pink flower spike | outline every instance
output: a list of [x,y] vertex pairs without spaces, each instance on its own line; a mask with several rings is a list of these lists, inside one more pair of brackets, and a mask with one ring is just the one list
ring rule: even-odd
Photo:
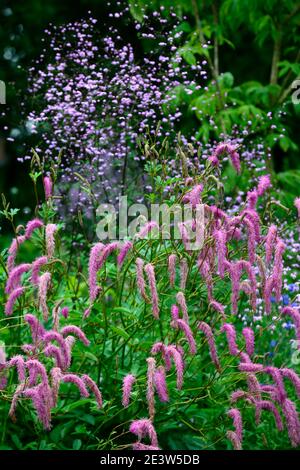
[[133,247],[133,246],[132,242],[128,241],[125,241],[123,245],[121,247],[119,253],[117,257],[117,263],[120,268],[123,264],[126,257],[128,253]]
[[239,354],[239,350],[236,344],[236,333],[235,329],[233,325],[229,323],[225,323],[221,328],[220,332],[225,332],[226,334],[229,350],[230,354],[234,356],[236,356]]
[[282,410],[284,415],[286,419],[287,427],[290,440],[293,447],[299,446],[300,442],[300,424],[297,410],[295,405],[290,399],[285,399],[282,405]]
[[168,259],[168,267],[170,283],[171,287],[174,287],[175,283],[176,273],[176,266],[177,258],[176,254],[171,254]]
[[262,372],[264,368],[265,367],[261,364],[257,364],[245,362],[241,362],[238,367],[240,371],[245,372],[249,372],[251,373]]
[[173,320],[176,321],[179,319],[179,309],[176,305],[172,305],[171,308],[171,315]]
[[[171,357],[173,360],[175,365],[177,376],[177,390],[181,390],[183,383],[183,377],[184,365],[181,353],[178,350],[174,345],[168,345],[170,346],[166,346],[165,350],[166,354],[166,357]],[[166,367],[167,365],[167,361],[166,361]]]
[[184,320],[180,319],[177,320],[172,322],[171,321],[171,326],[178,328],[183,332],[187,340],[189,345],[190,353],[193,355],[195,355],[197,351],[196,343],[191,330],[189,326]]
[[140,293],[144,300],[148,301],[148,297],[147,297],[145,288],[144,269],[144,262],[141,258],[137,258],[136,261],[136,269],[137,281],[137,285],[139,289]]
[[296,208],[298,213],[298,217],[300,220],[300,197],[297,197],[294,201],[294,205]]
[[227,431],[226,434],[227,438],[231,441],[234,448],[234,450],[242,450],[242,445],[236,433],[232,431]]
[[100,268],[99,265],[99,259],[105,247],[103,243],[100,242],[98,243],[92,247],[90,254],[89,263],[89,278],[88,282],[89,286],[89,291],[90,301],[93,302],[97,297],[99,293],[100,288],[97,285],[97,273]]
[[257,189],[258,196],[262,196],[267,190],[268,189],[272,186],[271,183],[270,175],[262,175],[259,179]]
[[31,281],[33,285],[38,285],[39,281],[39,274],[41,267],[48,263],[48,258],[45,256],[44,256],[37,258],[32,264],[32,268]]
[[289,379],[293,384],[295,388],[298,397],[300,400],[300,378],[294,370],[286,368],[282,368],[284,369],[279,369],[282,376],[283,377]]
[[200,205],[201,203],[201,195],[203,190],[203,186],[204,185],[201,184],[197,185],[187,193],[183,196],[182,201],[185,204],[191,204],[192,208],[195,209],[199,203]]
[[[295,325],[296,333],[297,340],[300,341],[300,313],[298,309],[288,306],[287,306],[283,308],[281,312],[282,315],[287,315],[291,317]],[[300,345],[299,344],[298,349],[300,349]]]
[[8,250],[8,254],[9,254],[7,262],[7,271],[10,272],[14,267],[15,263],[15,259],[16,259],[19,247],[26,239],[25,236],[21,235],[14,239],[13,240]]
[[187,307],[184,293],[182,292],[178,292],[176,296],[176,298],[177,302],[180,307],[183,316],[183,320],[188,324],[189,323],[189,319]]
[[241,414],[239,410],[235,408],[232,408],[227,412],[228,416],[232,418],[233,420],[233,424],[235,428],[235,432],[237,435],[240,441],[242,441],[242,432],[243,434],[242,419]]
[[69,307],[65,306],[67,307],[63,307],[61,310],[61,315],[65,318],[67,319],[69,315]]
[[150,233],[155,230],[155,232],[154,236],[150,236],[155,239],[159,229],[157,222],[151,221],[142,226],[140,230],[136,235],[136,238],[140,239],[144,239]]
[[53,186],[51,178],[49,176],[45,176],[43,179],[43,181],[45,196],[46,200],[47,200],[52,197]]
[[61,381],[67,383],[71,383],[75,385],[76,385],[79,390],[82,397],[88,397],[89,395],[89,393],[83,380],[75,374],[69,373],[70,374],[65,374],[61,376]]
[[12,269],[10,273],[6,284],[5,293],[8,294],[13,290],[18,287],[20,287],[21,278],[24,273],[28,272],[32,265],[28,263],[24,263]]
[[269,265],[271,261],[273,251],[277,237],[277,228],[275,225],[271,225],[269,228],[266,238],[266,265]]
[[35,230],[42,227],[43,226],[43,222],[41,220],[37,219],[33,219],[27,223],[25,231],[25,239],[28,240],[31,236],[34,230]]
[[19,355],[15,355],[17,356],[13,356],[6,364],[6,368],[10,368],[16,366],[18,375],[18,378],[19,382],[24,382],[26,377],[25,368],[25,362],[23,356]]
[[6,316],[10,316],[12,315],[14,306],[17,299],[25,292],[25,288],[23,287],[18,287],[10,293],[10,294],[5,305],[5,314]]
[[242,333],[245,339],[246,345],[246,350],[247,354],[251,357],[254,353],[254,344],[255,338],[253,330],[249,327],[245,327],[242,331]]
[[180,289],[184,291],[185,290],[188,274],[188,263],[185,257],[180,262]]
[[55,224],[48,224],[46,227],[46,242],[47,256],[48,258],[52,258],[54,256],[55,246],[55,241],[54,236],[57,230],[57,225]]
[[51,275],[49,272],[45,272],[45,273],[41,275],[39,279],[38,292],[38,300],[39,308],[41,309],[43,316],[44,321],[48,321],[49,311],[47,305],[47,294],[50,284],[51,279]]
[[134,434],[138,437],[139,441],[145,437],[149,437],[151,444],[151,446],[158,447],[158,444],[157,435],[153,425],[150,419],[147,419],[143,418],[145,419],[136,420],[132,422],[130,426],[129,431]]
[[91,379],[88,375],[84,374],[83,376],[82,374],[82,379],[85,384],[91,391],[94,395],[95,396],[98,407],[98,408],[102,408],[103,406],[102,394],[101,393],[97,385],[94,380]]
[[61,334],[64,338],[65,337],[69,335],[73,335],[77,337],[81,342],[87,346],[91,345],[90,344],[90,342],[85,335],[82,330],[78,327],[74,325],[70,325],[63,327],[60,331]]
[[221,230],[215,230],[213,234],[216,242],[216,248],[218,259],[218,271],[221,278],[223,278],[225,273],[225,262],[227,253],[226,240],[226,234],[223,230],[219,229]]
[[35,316],[30,314],[25,314],[24,319],[28,324],[30,327],[32,339],[35,345],[38,341],[42,339],[45,333],[45,329],[39,321]]
[[151,293],[152,309],[154,317],[157,319],[159,318],[159,305],[158,296],[155,277],[154,266],[150,263],[146,265],[144,269],[147,275],[149,284],[150,291]]
[[203,322],[199,322],[197,328],[205,334],[208,343],[210,355],[212,361],[217,369],[218,370],[220,370],[220,364],[219,359],[217,353],[214,336],[210,326],[207,323]]
[[165,368],[162,366],[160,366],[156,369],[154,377],[154,381],[157,392],[158,395],[161,402],[168,402],[169,400],[167,387],[166,380]]
[[147,374],[147,398],[149,413],[150,419],[152,420],[154,419],[155,411],[154,388],[154,378],[156,366],[156,362],[154,358],[150,357],[147,360],[148,367]]
[[123,407],[127,407],[129,406],[130,398],[132,391],[132,387],[136,380],[136,378],[133,374],[129,374],[125,376],[123,380],[123,388],[122,403]]

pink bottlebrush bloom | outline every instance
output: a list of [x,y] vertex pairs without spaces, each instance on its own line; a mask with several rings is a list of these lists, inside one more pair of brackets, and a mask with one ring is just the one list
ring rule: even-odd
[[16,257],[18,252],[19,246],[26,240],[25,236],[21,235],[14,239],[13,240],[8,250],[8,254],[9,254],[7,262],[7,271],[9,272],[14,268],[15,262]]
[[180,288],[181,290],[185,290],[188,274],[188,263],[185,257],[180,262]]
[[[176,369],[177,377],[177,388],[179,391],[182,387],[183,383],[183,377],[184,365],[182,357],[182,355],[174,345],[170,345],[165,347],[166,355],[170,358],[172,358]],[[167,360],[166,363],[166,367],[168,370],[167,364]]]
[[70,353],[67,342],[66,341],[60,333],[54,331],[50,331],[45,333],[43,339],[46,345],[50,342],[55,341],[57,342],[61,351],[64,363],[64,369],[67,369],[70,365],[71,360]]
[[132,445],[133,450],[142,451],[147,451],[154,450],[152,451],[161,450],[160,448],[156,446],[146,445],[140,442],[137,442],[133,444]]
[[179,319],[179,309],[176,305],[172,305],[171,308],[171,315],[173,320],[176,321]]
[[18,401],[23,392],[25,387],[25,383],[22,383],[18,385],[13,395],[13,396],[10,408],[9,413],[8,413],[11,419],[12,419],[15,423],[16,419],[15,413]]
[[291,443],[293,447],[297,447],[300,443],[300,424],[297,410],[295,405],[290,399],[285,399],[282,405],[282,410],[285,417],[289,436]]
[[117,242],[112,242],[105,246],[104,247],[102,251],[101,249],[98,265],[97,267],[99,271],[101,268],[108,257],[115,251],[119,248],[119,243]]
[[187,307],[184,293],[182,292],[178,292],[176,296],[176,299],[179,306],[181,310],[183,316],[183,320],[188,324],[189,323],[189,319]]
[[245,327],[242,331],[242,333],[245,339],[246,345],[246,350],[247,354],[251,357],[254,353],[255,342],[255,336],[253,331],[252,328],[248,327]]
[[45,195],[46,200],[47,200],[52,197],[53,187],[52,180],[49,176],[45,176],[43,179],[43,183]]
[[168,269],[169,273],[170,285],[173,287],[175,285],[176,271],[176,266],[177,258],[176,254],[171,254],[168,259]]
[[258,199],[258,194],[256,189],[253,190],[248,192],[247,195],[247,204],[249,209],[254,210],[255,210]]
[[197,206],[197,205],[201,203],[201,195],[203,190],[203,186],[204,185],[200,184],[193,187],[190,191],[183,196],[182,201],[185,204],[190,204],[194,210]]
[[252,362],[248,354],[244,352],[240,352],[240,361],[243,362],[250,363]]
[[150,357],[147,360],[148,367],[147,374],[147,398],[149,413],[150,419],[152,420],[154,419],[155,411],[155,403],[154,394],[155,388],[154,379],[156,366],[156,362],[154,358]]
[[275,225],[271,225],[268,230],[268,232],[266,238],[266,255],[265,262],[266,260],[266,265],[269,265],[271,261],[273,251],[277,237],[277,228]]
[[51,373],[51,381],[52,397],[52,401],[54,408],[57,404],[59,388],[61,380],[62,374],[61,369],[58,367],[53,367],[51,370],[50,375]]
[[45,272],[45,273],[41,275],[39,279],[38,290],[38,304],[41,311],[42,312],[44,321],[48,321],[49,312],[47,304],[47,293],[49,289],[51,279],[51,275],[49,272]]
[[240,371],[245,372],[249,372],[251,373],[262,372],[264,368],[265,367],[261,364],[257,364],[246,362],[241,362],[238,367]]
[[[281,312],[282,315],[287,315],[291,317],[295,325],[296,333],[297,340],[300,341],[300,313],[298,309],[288,306],[287,306],[283,308]],[[300,345],[299,348],[300,350]]]
[[264,292],[263,292],[265,304],[265,310],[267,315],[269,315],[271,312],[271,295],[274,288],[275,283],[273,275],[266,280]]
[[146,294],[145,282],[144,275],[144,262],[141,258],[137,258],[136,261],[136,269],[137,281],[137,285],[139,289],[140,293],[144,300],[148,301],[149,300]]
[[300,197],[297,197],[294,201],[294,205],[296,208],[298,213],[298,217],[300,220]]
[[217,369],[218,370],[220,370],[220,364],[217,352],[214,336],[211,327],[206,323],[202,321],[198,323],[198,329],[202,331],[205,335],[208,343],[210,355],[212,361]]
[[227,431],[226,434],[227,437],[231,442],[234,448],[234,450],[242,450],[242,446],[241,442],[238,437],[236,433],[232,431]]
[[123,264],[126,257],[128,253],[133,247],[133,245],[131,241],[125,241],[120,248],[119,255],[118,253],[117,259],[117,263],[120,268]]
[[103,405],[102,395],[97,385],[94,380],[91,379],[88,375],[84,374],[83,376],[82,374],[82,379],[88,389],[90,389],[93,394],[94,394],[98,407],[102,409]]
[[210,161],[213,167],[214,166],[219,166],[220,163],[219,160],[216,155],[212,155],[208,157],[208,161]]
[[180,329],[184,334],[188,342],[189,346],[190,354],[195,355],[197,351],[196,343],[191,330],[189,326],[185,321],[181,319],[177,319],[177,320],[171,322],[172,327]]
[[280,415],[276,407],[271,401],[266,400],[262,400],[260,401],[255,401],[256,413],[256,424],[258,425],[260,421],[261,411],[263,409],[265,409],[273,413],[276,425],[278,430],[281,431],[283,430],[283,423]]
[[274,267],[273,273],[275,294],[276,301],[278,302],[282,299],[281,298],[283,279],[283,254],[286,248],[286,247],[282,240],[279,239],[277,243],[275,248]]
[[154,383],[157,391],[157,393],[161,402],[168,402],[169,400],[167,387],[166,380],[165,368],[163,366],[159,366],[155,371],[154,379]]
[[35,359],[29,359],[25,364],[27,369],[28,369],[30,376],[30,385],[36,385],[37,378],[38,374],[41,378],[43,383],[48,385],[48,378],[46,370],[44,365],[39,361]]
[[101,254],[102,253],[104,249],[104,244],[100,242],[98,243],[92,247],[90,254],[89,263],[89,278],[88,282],[89,286],[89,291],[90,301],[93,302],[97,297],[99,293],[100,288],[97,285],[97,273],[100,268],[99,265],[99,261]]
[[0,371],[1,373],[2,366],[6,364],[6,354],[5,349],[1,344],[0,346]]
[[154,230],[156,229],[158,231],[159,228],[157,223],[155,221],[151,221],[142,226],[141,228],[139,232],[140,233],[137,233],[136,237],[140,239],[143,239],[150,233]]
[[282,403],[287,397],[283,379],[279,369],[275,367],[269,366],[268,366],[264,368],[264,372],[270,375],[275,383],[278,394],[278,398],[280,403]]
[[163,352],[165,348],[165,346],[162,342],[158,342],[154,344],[153,345],[151,349],[151,354],[157,354],[159,352]]
[[8,316],[12,315],[14,306],[17,299],[25,292],[25,288],[23,287],[19,287],[15,289],[10,293],[10,294],[5,305],[5,315]]
[[266,266],[260,256],[256,255],[256,259],[260,277],[260,284],[262,292],[264,292],[266,284]]
[[257,190],[258,196],[261,196],[272,186],[271,181],[270,175],[263,175],[259,178],[258,183]]
[[243,390],[237,390],[233,392],[232,393],[230,399],[231,403],[235,403],[240,399],[248,399],[248,393]]
[[255,253],[256,248],[255,229],[253,224],[251,220],[246,217],[245,217],[243,221],[246,224],[248,232],[248,252],[249,262],[253,264],[255,261],[256,251]]
[[129,405],[130,398],[132,391],[132,387],[136,380],[136,378],[133,374],[129,374],[125,376],[123,380],[123,386],[122,391],[123,389],[122,399],[122,403],[123,407],[128,407]]
[[56,224],[48,224],[46,227],[46,242],[47,256],[48,258],[52,258],[54,256],[55,246],[55,240],[54,236],[58,228]]
[[223,324],[220,331],[226,333],[227,340],[230,354],[236,356],[239,354],[239,350],[236,343],[236,333],[235,328],[232,324],[228,323],[224,323],[226,324]]
[[42,221],[38,219],[33,219],[27,223],[25,230],[25,234],[24,235],[26,240],[28,240],[31,236],[33,232],[34,231],[39,228],[40,228],[44,225]]
[[255,240],[258,244],[261,240],[260,229],[260,219],[258,214],[256,210],[254,209],[249,209],[249,208],[244,210],[241,214],[242,221],[244,221],[246,217],[252,224],[254,229],[255,235]]
[[226,239],[226,234],[223,230],[219,229],[221,230],[215,230],[213,235],[215,239],[216,243],[216,248],[218,259],[218,273],[221,278],[223,278],[225,273],[225,262],[227,254]]
[[251,305],[253,310],[256,311],[257,296],[256,295],[257,285],[255,272],[254,268],[249,261],[247,261],[241,260],[241,266],[246,272],[249,280],[251,291],[250,295],[251,299]]
[[67,383],[71,383],[77,386],[82,397],[88,397],[89,395],[89,393],[84,382],[81,378],[74,374],[70,373],[66,374],[62,374],[61,379],[62,382]]
[[129,431],[134,434],[138,437],[139,441],[147,436],[150,440],[151,444],[151,446],[158,447],[158,444],[157,435],[153,425],[150,419],[143,418],[145,419],[141,419],[133,421],[130,426]]
[[151,294],[152,309],[154,317],[158,319],[159,317],[159,306],[158,295],[157,291],[155,275],[154,266],[150,263],[146,265],[144,269],[147,275]]
[[188,250],[189,245],[190,241],[189,231],[188,230],[185,223],[183,222],[179,223],[178,222],[178,227],[183,244],[186,250]]
[[56,303],[52,310],[52,326],[53,330],[58,331],[59,327],[60,313],[60,307],[61,301],[60,301]]
[[48,258],[45,256],[44,256],[37,258],[32,264],[32,269],[31,280],[32,284],[37,285],[38,285],[39,281],[39,274],[41,267],[48,263]]
[[235,150],[231,152],[230,155],[233,166],[238,174],[239,173],[241,172],[241,166],[239,154],[235,151]]
[[292,382],[295,388],[295,389],[299,399],[300,397],[300,378],[295,371],[287,368],[282,368],[284,369],[279,369],[282,376],[282,377],[287,378]]
[[211,300],[209,304],[209,308],[211,308],[216,311],[220,313],[224,320],[226,318],[225,315],[225,309],[223,305],[215,300]]
[[81,342],[87,346],[91,345],[90,344],[90,342],[85,335],[82,330],[78,327],[74,325],[70,325],[63,327],[60,331],[61,334],[64,338],[65,337],[69,335],[73,335],[77,337]]
[[35,344],[40,340],[42,339],[45,333],[45,329],[39,321],[35,316],[30,314],[25,314],[24,319],[29,325],[31,330],[31,334],[34,344]]
[[48,401],[52,399],[48,396],[49,390],[49,386],[47,389],[44,384],[40,384],[31,388],[27,388],[23,391],[23,395],[31,399],[34,407],[36,410],[39,419],[43,425],[45,430],[49,430],[51,427],[50,421],[51,421],[50,409],[48,405]]
[[18,287],[20,287],[21,277],[24,273],[28,272],[32,265],[28,263],[24,263],[16,267],[11,270],[6,284],[5,292],[8,294],[13,290]]
[[231,301],[232,307],[232,314],[236,315],[238,310],[238,305],[240,286],[240,280],[242,272],[242,265],[240,261],[235,261],[237,262],[231,262],[229,266],[229,271],[231,279],[232,289]]
[[18,378],[19,382],[24,382],[26,377],[25,367],[26,369],[25,362],[23,356],[19,355],[15,355],[17,356],[13,356],[6,364],[6,368],[10,368],[15,366],[17,368]]
[[65,367],[65,361],[62,352],[60,348],[52,344],[50,344],[44,348],[43,353],[48,357],[52,357],[55,359],[56,365],[58,368],[63,370]]
[[243,428],[242,425],[242,419],[241,414],[239,410],[235,408],[231,408],[227,413],[229,417],[233,419],[233,424],[235,428],[235,432],[237,435],[240,441],[242,441]]
[[63,307],[61,310],[61,314],[64,318],[68,318],[69,314],[69,309],[66,305],[66,307]]

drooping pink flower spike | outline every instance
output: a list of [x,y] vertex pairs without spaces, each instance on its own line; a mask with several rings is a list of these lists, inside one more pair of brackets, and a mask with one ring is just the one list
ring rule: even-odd
[[151,221],[142,226],[140,230],[136,235],[136,238],[140,239],[144,239],[150,233],[155,231],[155,233],[157,233],[159,229],[157,222],[153,221]]
[[159,304],[157,288],[156,283],[155,273],[153,264],[149,263],[144,268],[146,274],[148,278],[149,286],[151,294],[152,309],[154,317],[157,319],[159,318]]
[[89,346],[90,344],[90,342],[85,335],[82,330],[78,327],[74,325],[67,325],[60,330],[61,335],[64,337],[68,336],[69,335],[73,335],[77,337],[84,345]]
[[176,299],[179,306],[181,310],[183,316],[183,320],[184,320],[186,324],[189,324],[189,318],[186,301],[185,296],[183,292],[178,292],[176,296]]
[[106,245],[100,242],[93,246],[90,253],[89,264],[89,275],[88,279],[89,291],[90,303],[94,302],[97,297],[99,293],[100,287],[97,286],[97,275],[99,268],[99,260],[102,253]]
[[51,177],[47,176],[46,175],[43,179],[43,183],[45,195],[46,200],[50,199],[52,197],[53,189],[53,185]]
[[223,230],[219,229],[214,231],[213,235],[215,239],[216,244],[216,248],[218,259],[218,271],[221,278],[223,278],[225,273],[225,262],[227,254],[226,239],[226,234]]
[[280,373],[281,373],[282,377],[289,379],[293,384],[295,388],[298,397],[300,400],[300,378],[294,370],[286,368],[281,368],[283,369],[279,369]]
[[25,322],[29,325],[31,332],[32,339],[34,344],[36,344],[43,339],[44,333],[45,335],[45,330],[41,323],[40,322],[34,315],[30,314],[26,314],[24,317]]
[[184,291],[186,287],[187,278],[188,276],[188,263],[186,258],[183,258],[180,262],[180,289]]
[[171,357],[173,361],[176,369],[177,379],[177,390],[181,390],[183,383],[184,361],[183,363],[182,353],[178,350],[176,346],[172,345],[170,345],[165,347],[165,356],[169,358],[166,361],[166,367],[168,370],[169,361]]
[[129,374],[125,376],[123,380],[123,386],[122,391],[123,389],[122,399],[122,403],[123,407],[127,407],[129,406],[130,398],[132,391],[133,384],[135,383],[136,379],[135,375],[131,374]]
[[33,232],[34,231],[39,228],[43,227],[43,225],[44,225],[42,221],[38,219],[33,219],[27,223],[25,230],[25,234],[24,235],[26,240],[28,240],[31,236]]
[[38,301],[39,307],[43,315],[44,322],[48,320],[49,312],[47,304],[47,295],[49,288],[51,280],[51,275],[49,272],[45,272],[45,273],[41,275],[39,279],[38,290]]
[[185,204],[190,204],[194,210],[197,206],[197,205],[201,203],[201,195],[203,191],[203,186],[204,185],[200,184],[193,187],[190,191],[183,196],[182,201]]
[[126,257],[128,253],[133,247],[133,243],[130,241],[126,241],[121,245],[119,253],[117,257],[117,263],[119,267],[123,267],[122,266]]
[[298,217],[300,220],[300,197],[297,197],[294,201],[294,205],[296,208],[298,213]]
[[130,426],[129,431],[137,436],[139,442],[143,439],[148,437],[150,440],[151,446],[158,447],[158,443],[157,436],[155,429],[150,419],[143,418],[145,419],[141,419],[133,421]]
[[154,382],[157,393],[161,402],[168,402],[169,400],[167,387],[166,380],[166,375],[164,366],[159,366],[155,371],[154,378]]
[[189,326],[185,321],[181,319],[171,321],[171,327],[180,329],[184,334],[186,338],[189,345],[190,354],[195,355],[197,351],[196,343],[192,332],[190,327]]
[[81,378],[84,383],[89,390],[94,394],[98,407],[98,408],[102,408],[103,406],[103,402],[102,395],[95,381],[91,379],[89,375],[85,374],[83,374]]
[[271,179],[270,175],[263,175],[259,178],[258,183],[257,190],[258,196],[262,196],[272,185],[271,183]]
[[5,289],[6,294],[8,294],[18,287],[20,287],[21,278],[23,274],[29,271],[32,265],[28,263],[24,263],[12,269],[9,274]]
[[235,428],[235,432],[241,443],[242,439],[243,429],[242,423],[242,419],[240,411],[236,408],[232,408],[227,412],[228,416],[232,418],[234,427]]
[[8,253],[7,268],[8,274],[14,268],[15,264],[15,259],[16,259],[19,247],[26,239],[24,235],[19,235],[21,236],[18,236],[14,239],[13,240],[8,250]]
[[146,286],[144,276],[144,262],[141,258],[137,258],[136,261],[136,269],[137,285],[141,295],[145,301],[149,301],[148,297],[146,293]]
[[5,305],[5,315],[7,316],[11,316],[13,312],[13,310],[15,303],[19,297],[21,297],[25,291],[25,288],[23,287],[18,287],[12,291],[9,296]]
[[149,413],[150,419],[152,420],[154,419],[155,411],[155,400],[154,396],[155,388],[154,379],[156,366],[156,362],[154,358],[150,357],[147,360],[148,367],[147,372],[147,398]]
[[242,450],[242,444],[237,435],[234,431],[230,431],[230,430],[226,432],[226,435],[229,440],[230,440],[233,446],[234,450]]
[[230,354],[235,356],[239,355],[239,350],[236,343],[236,333],[235,329],[233,325],[229,323],[224,323],[226,324],[223,324],[220,331],[225,332],[227,339]]
[[269,228],[268,231],[266,238],[266,265],[269,265],[271,261],[273,252],[275,245],[277,237],[277,228],[276,226],[272,224]]
[[206,323],[202,321],[198,323],[198,329],[203,332],[206,337],[209,348],[210,355],[211,359],[218,371],[220,371],[221,368],[217,352],[214,336],[211,327]]
[[282,405],[282,410],[285,417],[289,436],[292,446],[296,447],[300,445],[300,423],[296,406],[290,399],[285,399]]
[[39,281],[39,274],[42,267],[47,264],[48,260],[49,259],[45,256],[44,256],[37,258],[32,264],[31,277],[31,281],[33,285],[38,285]]
[[[281,312],[282,315],[287,315],[291,317],[294,323],[295,327],[297,340],[300,341],[300,314],[299,310],[293,307],[287,306],[283,308]],[[299,350],[300,348],[300,343],[298,346]]]
[[76,375],[71,373],[66,373],[68,374],[62,374],[61,379],[61,381],[67,383],[71,383],[77,386],[82,397],[88,397],[89,395],[89,393],[86,387],[86,385],[82,378],[81,378]]

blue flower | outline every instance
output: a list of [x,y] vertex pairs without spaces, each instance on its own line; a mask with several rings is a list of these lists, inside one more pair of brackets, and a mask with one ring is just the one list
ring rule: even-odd
[[295,285],[294,284],[290,284],[289,286],[288,284],[288,288],[290,292],[293,292],[295,288]]
[[289,305],[290,298],[289,297],[287,294],[284,294],[282,297],[282,303],[285,305]]
[[274,296],[271,296],[270,299],[272,303],[276,303],[276,300]]
[[289,321],[288,321],[285,326],[284,328],[288,330],[291,330],[289,329],[293,328],[293,324]]
[[274,348],[277,344],[277,341],[275,340],[271,340],[270,343],[270,347]]

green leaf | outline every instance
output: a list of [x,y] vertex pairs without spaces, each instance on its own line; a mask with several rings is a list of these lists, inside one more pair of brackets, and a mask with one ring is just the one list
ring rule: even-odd
[[118,335],[122,337],[127,340],[128,339],[130,338],[129,334],[126,331],[119,327],[111,326],[110,329]]
[[72,450],[78,450],[80,449],[82,445],[82,441],[79,439],[75,439],[73,442],[72,448],[74,449]]

